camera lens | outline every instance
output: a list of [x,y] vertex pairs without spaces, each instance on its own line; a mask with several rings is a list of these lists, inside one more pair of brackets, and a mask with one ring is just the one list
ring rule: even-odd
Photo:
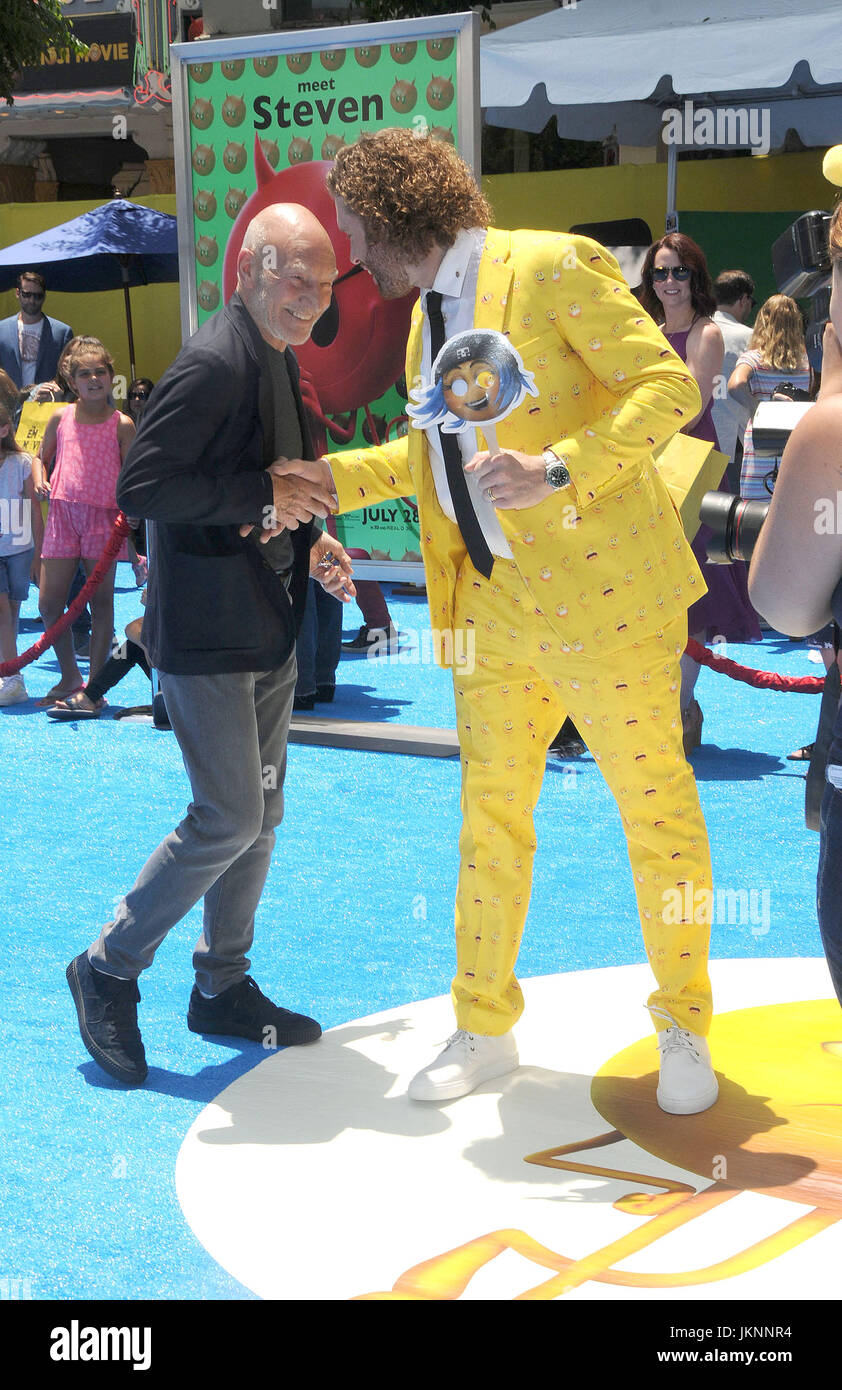
[[729,493],[709,492],[703,497],[700,509],[700,520],[714,532],[707,546],[707,558],[711,563],[726,564],[738,560],[749,561],[769,506],[769,502],[742,498]]

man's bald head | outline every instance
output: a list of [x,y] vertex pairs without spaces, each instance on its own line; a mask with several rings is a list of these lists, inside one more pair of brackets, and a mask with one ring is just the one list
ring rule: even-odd
[[312,212],[301,204],[272,204],[255,216],[248,225],[237,261],[238,293],[265,340],[278,349],[307,341],[315,323],[330,302],[332,283],[337,273],[334,252],[329,236]]

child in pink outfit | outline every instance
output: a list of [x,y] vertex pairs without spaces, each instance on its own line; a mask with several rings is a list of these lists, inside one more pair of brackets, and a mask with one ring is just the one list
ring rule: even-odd
[[[73,340],[62,360],[62,368],[78,399],[50,417],[33,471],[36,494],[50,498],[42,555],[39,608],[46,630],[63,614],[80,557],[89,576],[106,546],[118,513],[115,491],[120,467],[136,430],[131,419],[114,408],[110,396],[113,379],[113,360],[98,339],[85,337]],[[113,633],[113,591],[116,561],[90,599],[91,617],[90,670],[99,670],[108,657]],[[61,671],[60,681],[44,699],[62,699],[83,686],[69,629],[54,644]],[[53,465],[48,482],[44,471]],[[125,545],[119,558],[126,558]]]

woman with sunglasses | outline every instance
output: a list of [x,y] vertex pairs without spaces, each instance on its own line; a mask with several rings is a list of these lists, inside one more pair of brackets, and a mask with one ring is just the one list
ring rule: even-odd
[[128,388],[127,403],[128,413],[137,427],[146,409],[154,384],[149,378],[137,378],[132,380]]
[[[722,379],[724,344],[721,331],[711,318],[717,306],[703,251],[690,237],[673,231],[650,246],[643,265],[641,303],[661,327],[667,340],[687,365],[699,385],[703,409],[682,431],[719,447],[712,415],[713,392]],[[691,546],[701,566],[708,589],[708,593],[689,608],[688,633],[701,645],[714,636],[737,642],[761,638],[758,620],[748,598],[746,566],[742,564],[724,566],[708,564],[706,546],[712,535],[709,527],[701,526]],[[685,654],[682,658],[681,705],[686,755],[701,742],[703,715],[694,695],[699,665]],[[727,484],[724,475],[719,489]]]

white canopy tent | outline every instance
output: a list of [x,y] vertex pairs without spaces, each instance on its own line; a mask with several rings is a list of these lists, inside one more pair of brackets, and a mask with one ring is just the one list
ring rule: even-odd
[[[800,8],[788,0],[698,0],[580,0],[534,19],[488,35],[481,40],[481,99],[488,123],[537,132],[555,115],[560,138],[603,139],[615,136],[622,144],[655,145],[665,127],[664,111],[680,110],[682,122],[670,117],[668,216],[675,211],[676,154],[680,148],[760,145],[758,138],[738,138],[750,125],[725,114],[737,107],[756,112],[755,133],[767,136],[772,147],[781,145],[789,129],[795,129],[806,145],[842,143],[842,5],[839,0],[805,0]],[[710,112],[703,137],[698,121],[701,107]],[[690,116],[696,117],[695,138]]]

